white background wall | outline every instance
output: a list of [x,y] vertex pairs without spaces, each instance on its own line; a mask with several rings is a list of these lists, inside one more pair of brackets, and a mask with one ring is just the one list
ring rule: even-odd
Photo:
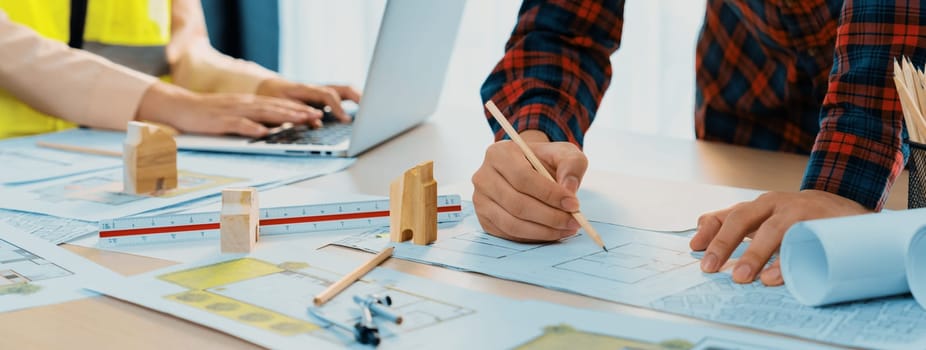
[[[626,5],[623,43],[620,50],[612,57],[614,72],[612,84],[604,99],[593,129],[602,127],[680,138],[693,138],[694,78],[694,51],[696,38],[703,19],[705,0],[629,0]],[[342,82],[362,87],[386,0],[281,0],[281,72],[292,79],[310,82]],[[503,54],[504,45],[515,23],[520,0],[468,0],[442,98],[442,105],[480,105],[479,88],[483,80]]]

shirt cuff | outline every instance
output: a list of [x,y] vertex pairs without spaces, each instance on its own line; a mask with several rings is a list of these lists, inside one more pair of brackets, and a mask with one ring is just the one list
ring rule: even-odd
[[[548,105],[539,103],[535,103],[516,107],[517,111],[511,114],[512,107],[503,107],[502,111],[508,118],[514,129],[520,133],[527,130],[538,130],[545,133],[551,142],[569,142],[574,144],[581,148],[584,140],[581,132],[573,131],[563,121],[549,116],[557,114],[552,107]],[[486,116],[490,126],[494,132],[496,141],[510,139],[495,119],[486,111]]]
[[906,145],[891,145],[865,139],[853,134],[836,131],[821,131],[814,146],[804,177],[801,189],[812,189],[830,192],[855,201],[868,208],[878,211],[883,207],[894,182],[902,170],[905,162]]

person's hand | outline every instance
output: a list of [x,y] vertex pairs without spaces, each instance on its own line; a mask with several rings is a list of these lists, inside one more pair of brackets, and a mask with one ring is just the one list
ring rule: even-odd
[[321,121],[322,115],[321,111],[306,105],[284,99],[246,94],[198,94],[173,85],[159,82],[150,87],[143,97],[135,119],[157,122],[171,126],[182,132],[217,135],[228,134],[237,134],[250,137],[259,137],[267,134],[268,130],[263,124],[281,124],[285,123],[304,124]]
[[349,86],[335,85],[322,86],[305,84],[293,82],[280,78],[272,78],[264,81],[260,84],[256,93],[257,95],[274,97],[287,99],[311,104],[315,106],[329,106],[335,117],[341,122],[348,123],[352,121],[351,117],[345,112],[341,106],[341,100],[351,100],[359,103],[361,98],[360,92]]
[[697,231],[690,242],[690,247],[696,251],[706,250],[701,262],[702,271],[709,273],[718,272],[745,237],[752,237],[751,243],[741,257],[734,263],[732,278],[737,283],[752,283],[758,274],[765,285],[774,286],[783,284],[779,259],[759,273],[778,249],[787,230],[796,222],[814,219],[864,214],[872,212],[855,201],[828,192],[815,190],[805,190],[797,193],[769,192],[762,195],[753,201],[740,203],[726,209],[705,214],[699,218]]
[[579,203],[575,194],[587,167],[587,158],[575,145],[565,142],[549,142],[545,134],[538,131],[527,131],[521,134],[533,151],[558,182],[554,183],[535,171],[518,146],[512,141],[498,141],[487,149],[483,164],[472,177],[474,188],[473,201],[478,219],[486,232],[505,239],[522,242],[554,241],[575,234],[581,225],[572,218],[571,213],[579,210]]

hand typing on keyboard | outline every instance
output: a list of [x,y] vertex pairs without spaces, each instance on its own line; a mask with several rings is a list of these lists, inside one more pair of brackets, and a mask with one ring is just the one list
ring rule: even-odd
[[[360,103],[361,95],[357,90],[349,86],[339,85],[329,85],[325,86],[305,84],[293,82],[280,78],[272,78],[266,80],[259,85],[257,92],[258,95],[282,98],[305,103],[320,109],[329,109],[328,115],[333,117],[334,119],[343,123],[348,123],[352,121],[352,117],[342,108],[341,104],[342,100],[348,100]],[[317,119],[311,124],[317,126],[321,126]]]
[[327,145],[336,145],[346,140],[351,134],[351,124],[335,123],[331,123],[327,124],[323,127],[317,128],[310,127],[306,125],[296,125],[287,123],[277,128],[271,129],[270,133],[265,136],[251,140],[251,143],[263,142],[269,144],[304,144]]

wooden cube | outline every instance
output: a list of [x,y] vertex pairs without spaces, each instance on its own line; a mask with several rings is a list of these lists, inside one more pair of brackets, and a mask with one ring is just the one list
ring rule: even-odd
[[222,191],[222,205],[220,223],[221,249],[222,253],[250,253],[259,239],[259,214],[258,191],[253,188],[230,188]]

